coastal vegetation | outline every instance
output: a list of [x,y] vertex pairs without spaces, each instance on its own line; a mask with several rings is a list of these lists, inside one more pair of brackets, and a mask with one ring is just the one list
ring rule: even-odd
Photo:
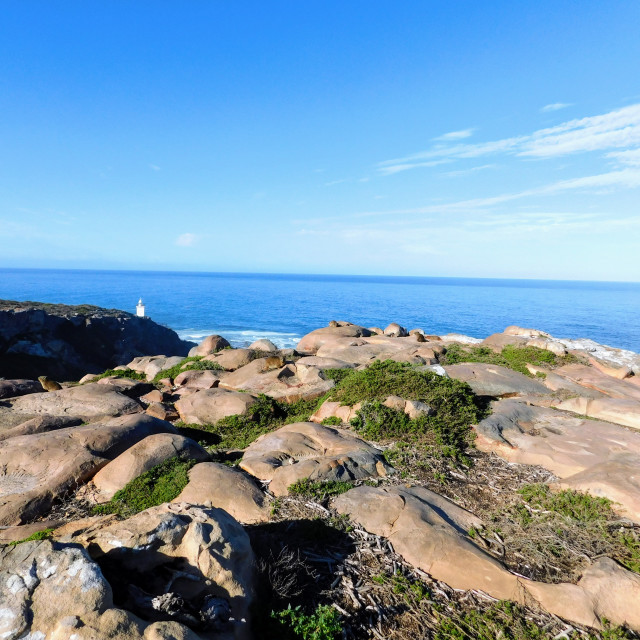
[[157,384],[164,379],[170,379],[172,380],[181,373],[188,370],[222,370],[222,367],[218,363],[207,360],[204,360],[202,356],[193,356],[185,358],[179,363],[167,369],[162,370],[156,374],[152,383]]

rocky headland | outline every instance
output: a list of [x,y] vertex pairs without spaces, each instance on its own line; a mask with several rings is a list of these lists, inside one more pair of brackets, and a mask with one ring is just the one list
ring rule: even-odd
[[304,336],[295,349],[280,349],[265,339],[236,350],[221,336],[210,336],[197,346],[182,343],[170,330],[124,313],[82,308],[27,308],[0,306],[0,528],[0,638],[44,640],[278,638],[339,639],[604,638],[637,638],[640,631],[640,355],[582,340],[564,340],[536,330],[512,326],[483,340],[457,334],[440,336],[392,323],[384,329],[335,321]]

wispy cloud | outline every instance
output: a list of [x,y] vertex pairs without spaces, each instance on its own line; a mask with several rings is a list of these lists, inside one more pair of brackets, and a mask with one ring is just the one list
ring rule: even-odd
[[161,171],[161,167],[158,166],[154,164],[149,164],[149,168],[153,170],[154,171]]
[[189,232],[181,234],[175,241],[176,246],[188,247],[193,246],[197,241],[199,237],[195,234]]
[[489,169],[497,168],[498,165],[494,164],[486,164],[484,165],[477,166],[467,169],[447,172],[443,172],[442,176],[443,175],[447,177],[456,177],[463,176],[475,173]]
[[570,103],[561,103],[557,102],[559,103],[554,103],[546,105],[539,110],[542,112],[551,112],[561,110],[573,105]]
[[538,130],[530,134],[474,144],[438,144],[425,151],[404,157],[381,162],[378,166],[379,173],[387,175],[421,167],[435,166],[433,164],[500,154],[541,159],[557,157],[573,154],[600,151],[632,149],[640,145],[640,104],[635,104],[600,115],[571,120],[557,126]]
[[433,139],[439,141],[447,141],[464,139],[472,136],[475,129],[473,128],[469,128],[463,130],[453,131],[442,135]]

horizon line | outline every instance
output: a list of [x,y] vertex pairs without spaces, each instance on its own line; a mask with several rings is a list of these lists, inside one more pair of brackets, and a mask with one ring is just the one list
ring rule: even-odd
[[342,278],[393,279],[408,279],[423,280],[427,279],[438,280],[484,280],[518,282],[550,282],[583,283],[634,284],[640,284],[640,281],[628,280],[592,280],[524,277],[514,278],[483,276],[438,276],[363,274],[329,273],[272,272],[242,271],[210,271],[159,269],[139,269],[119,267],[110,268],[68,267],[8,267],[0,266],[0,270],[15,271],[59,271],[82,272],[108,272],[174,274],[191,274],[221,276],[286,276],[309,277]]

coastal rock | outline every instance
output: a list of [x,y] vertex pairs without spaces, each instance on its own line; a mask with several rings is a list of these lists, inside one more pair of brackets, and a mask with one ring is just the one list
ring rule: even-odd
[[445,366],[443,366],[449,377],[467,382],[476,395],[495,397],[504,397],[528,394],[547,394],[551,392],[541,383],[520,373],[501,366],[483,363],[464,363]]
[[192,344],[181,340],[175,332],[154,322],[148,318],[141,318],[122,311],[103,309],[89,305],[73,306],[54,304],[20,302],[0,300],[0,377],[22,377],[34,379],[38,376],[45,375],[62,380],[77,380],[87,372],[99,373],[141,355],[152,353],[165,353],[184,356]]
[[108,385],[114,387],[122,393],[134,399],[139,398],[154,389],[152,384],[133,379],[116,376],[108,376],[97,380],[97,384]]
[[159,596],[171,592],[195,606],[209,597],[223,598],[229,603],[233,621],[214,637],[229,640],[251,640],[249,608],[252,602],[254,589],[253,554],[247,534],[239,523],[223,510],[214,508],[206,509],[183,503],[170,503],[151,508],[126,520],[104,525],[100,522],[73,537],[73,541],[86,547],[120,597],[126,594],[125,605],[135,611],[139,589],[151,595]]
[[640,388],[626,380],[613,377],[593,367],[579,364],[569,364],[555,369],[554,373],[588,389],[593,389],[612,398],[626,399],[633,400],[640,402]]
[[296,365],[311,366],[316,367],[321,370],[330,369],[341,369],[354,368],[353,364],[339,359],[314,356],[306,356],[296,360]]
[[350,420],[356,417],[356,413],[361,407],[361,403],[358,403],[353,406],[342,405],[340,402],[326,401],[310,416],[309,420],[312,422],[320,423],[324,420],[330,418],[337,417],[344,423],[349,424]]
[[355,480],[373,476],[384,476],[391,472],[378,449],[343,430],[323,426],[309,422],[288,425],[260,437],[246,449],[239,467],[264,482],[269,482],[269,489],[275,496],[287,495],[289,486],[299,480],[307,478],[318,481],[335,480]]
[[333,326],[317,329],[305,335],[299,342],[296,349],[299,353],[311,355],[315,355],[320,347],[327,342],[342,338],[366,337],[371,335],[371,331],[367,328],[356,325],[347,325],[345,326]]
[[218,364],[226,371],[234,371],[250,363],[255,358],[255,352],[250,349],[226,349],[212,356],[206,356],[207,359]]
[[278,351],[278,347],[271,341],[267,339],[263,338],[255,341],[249,346],[249,349],[258,351],[267,352],[274,352]]
[[181,420],[186,423],[201,424],[214,424],[225,417],[233,415],[245,415],[256,401],[256,397],[248,393],[243,393],[217,387],[213,389],[200,390],[187,396],[183,396],[175,403],[175,407],[179,414]]
[[144,438],[157,433],[175,433],[175,429],[168,423],[157,420],[143,414],[117,418],[81,426],[65,428],[47,432],[9,438],[0,443],[0,459],[4,462],[0,468],[0,525],[21,524],[45,513],[50,507],[54,499],[90,479],[103,466]]
[[493,451],[507,460],[522,464],[541,465],[560,478],[568,486],[577,486],[593,495],[606,497],[617,503],[613,506],[632,520],[640,522],[640,474],[628,471],[640,468],[640,434],[618,426],[594,420],[585,420],[551,408],[532,406],[515,399],[509,399],[492,403],[492,414],[477,425],[476,446],[483,451]]
[[210,389],[218,386],[221,378],[219,372],[210,370],[197,370],[193,369],[184,371],[176,376],[173,383],[177,386],[183,386],[195,389]]
[[33,393],[38,393],[42,392],[42,387],[39,381],[20,379],[15,379],[13,380],[0,380],[0,400],[7,398],[12,398]]
[[444,498],[422,487],[393,487],[377,488],[362,486],[353,489],[337,497],[332,504],[340,514],[345,514],[369,532],[386,537],[406,561],[456,589],[479,589],[493,597],[539,607],[573,622],[599,627],[602,617],[616,624],[626,624],[635,629],[640,629],[640,612],[634,604],[640,595],[640,576],[626,570],[607,558],[598,559],[584,574],[578,584],[545,584],[524,579],[507,571],[500,562],[478,547],[465,533],[472,527],[478,528],[483,525],[478,518]]
[[57,391],[22,396],[12,401],[10,409],[13,413],[34,416],[38,415],[59,416],[70,416],[88,419],[103,416],[115,416],[126,415],[141,412],[143,408],[138,402],[122,393],[115,386],[90,383]]
[[605,398],[594,399],[579,397],[569,399],[556,405],[557,409],[569,411],[595,419],[611,422],[640,430],[640,402],[635,400],[614,398],[605,397]]
[[397,323],[390,323],[384,330],[384,335],[392,337],[407,337],[409,334],[407,330],[403,327]]
[[497,352],[500,352],[505,346],[515,346],[524,347],[530,338],[517,335],[513,335],[502,333],[497,333],[489,336],[481,341],[481,346],[488,347]]
[[88,493],[94,502],[108,502],[117,491],[125,487],[129,482],[155,466],[167,460],[176,456],[186,459],[194,459],[202,462],[210,459],[209,454],[201,446],[191,439],[174,433],[159,433],[147,437],[137,443],[103,467],[93,478],[90,484]]
[[178,419],[179,415],[173,406],[167,403],[153,402],[147,406],[145,412],[146,414],[160,420],[173,421]]
[[280,368],[272,369],[269,362],[273,358],[259,358],[234,372],[228,374],[220,383],[221,388],[236,390],[245,390],[255,394],[265,394],[277,399],[287,402],[293,402],[302,399],[308,400],[321,396],[334,386],[333,380],[327,380],[321,370],[316,367],[294,364],[288,364]]
[[78,418],[63,416],[56,416],[42,415],[27,420],[19,424],[0,433],[0,441],[13,437],[31,435],[79,425],[82,423],[82,419]]
[[269,499],[246,475],[239,471],[222,464],[210,462],[204,462],[194,466],[189,472],[189,483],[173,502],[184,502],[192,504],[223,509],[242,524],[252,524],[268,521],[270,516]]
[[217,352],[231,346],[227,340],[221,336],[213,334],[206,337],[196,346],[189,350],[189,357],[206,356]]

